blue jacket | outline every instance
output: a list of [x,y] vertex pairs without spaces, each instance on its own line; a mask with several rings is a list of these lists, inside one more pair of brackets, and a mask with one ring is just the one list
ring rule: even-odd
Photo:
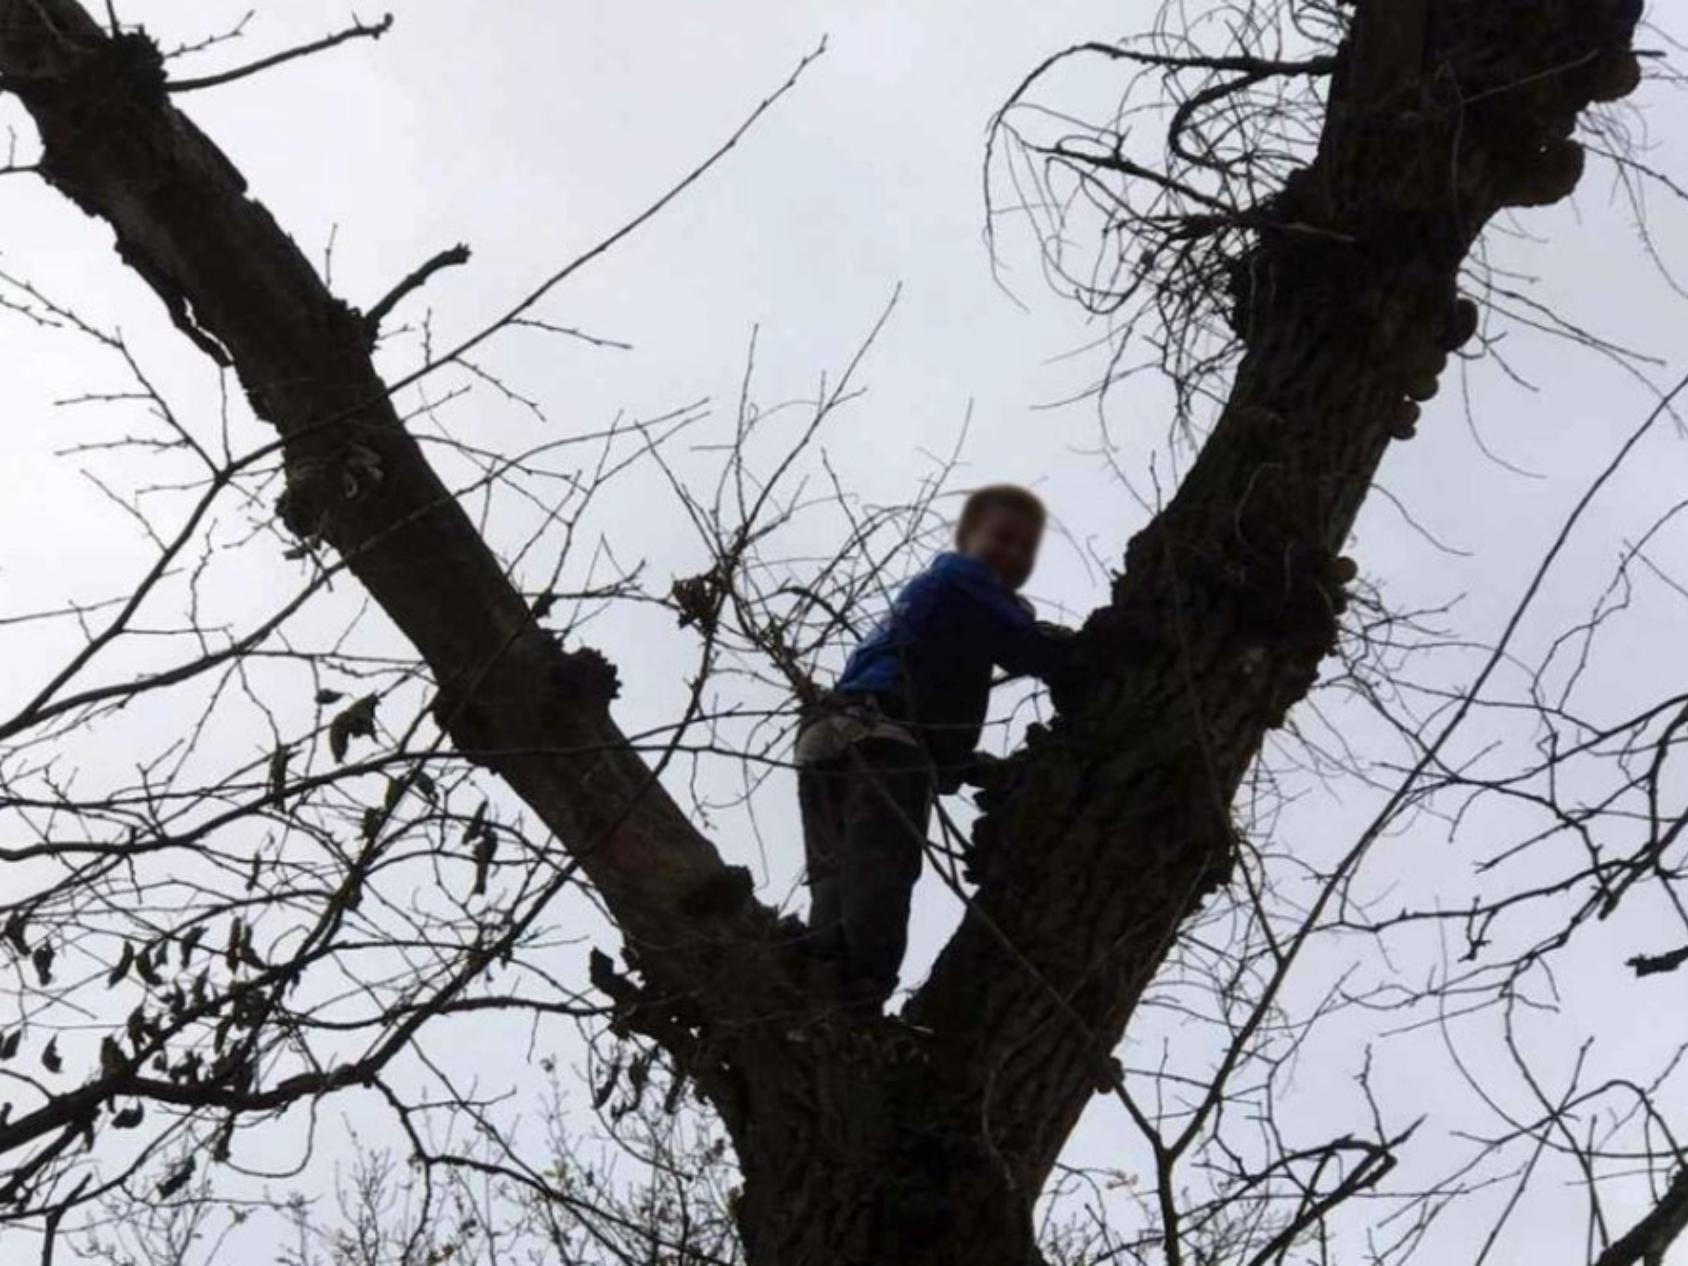
[[967,763],[975,749],[986,716],[994,665],[1013,675],[1034,675],[1048,682],[1068,669],[1069,643],[1040,629],[1029,605],[999,581],[986,565],[960,554],[944,553],[903,588],[889,613],[850,656],[838,685],[840,693],[875,697],[891,716],[912,726],[924,740],[944,783],[954,783],[954,772]]

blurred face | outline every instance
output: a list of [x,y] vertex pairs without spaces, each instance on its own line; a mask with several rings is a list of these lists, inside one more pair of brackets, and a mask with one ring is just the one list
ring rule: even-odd
[[986,564],[1010,589],[1019,590],[1032,575],[1043,530],[1037,519],[1021,510],[1003,506],[989,506],[982,511],[958,544],[959,553]]

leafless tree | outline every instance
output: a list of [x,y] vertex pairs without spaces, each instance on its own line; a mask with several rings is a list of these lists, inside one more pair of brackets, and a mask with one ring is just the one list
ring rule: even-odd
[[[1517,1027],[1551,990],[1554,957],[1622,905],[1679,902],[1684,697],[1645,699],[1618,716],[1579,695],[1591,649],[1677,513],[1653,523],[1597,609],[1528,664],[1513,638],[1585,508],[1674,404],[1668,391],[1567,521],[1499,639],[1473,649],[1442,611],[1394,611],[1342,551],[1391,443],[1409,439],[1448,362],[1491,318],[1545,321],[1484,265],[1490,223],[1570,196],[1592,151],[1650,182],[1608,110],[1640,82],[1635,0],[1236,0],[1199,19],[1172,6],[1143,39],[1071,49],[1036,68],[998,117],[987,166],[994,209],[1031,218],[1053,278],[1113,320],[1104,390],[1145,346],[1174,385],[1174,436],[1190,456],[1080,633],[1090,691],[1078,712],[1015,701],[1016,745],[973,822],[946,821],[931,860],[967,913],[898,1018],[850,1023],[807,958],[801,923],[719,854],[707,831],[728,811],[752,830],[764,785],[784,795],[791,724],[886,592],[941,531],[946,467],[898,507],[865,506],[832,476],[813,441],[853,400],[876,333],[805,401],[762,409],[751,371],[727,433],[698,454],[674,442],[711,424],[697,407],[496,453],[455,438],[445,416],[464,398],[543,409],[480,358],[513,331],[588,338],[543,316],[546,297],[699,180],[797,78],[652,206],[454,347],[393,321],[404,303],[467,250],[442,250],[363,312],[335,295],[180,99],[388,29],[370,23],[214,74],[174,74],[174,58],[227,49],[219,36],[170,49],[75,0],[0,0],[0,85],[33,119],[39,149],[10,161],[111,227],[120,254],[231,389],[211,426],[175,407],[122,337],[10,273],[2,299],[13,317],[60,329],[126,378],[76,405],[138,409],[143,423],[81,459],[149,457],[147,481],[110,486],[153,549],[141,582],[109,604],[6,614],[3,628],[59,655],[0,725],[7,975],[0,1218],[113,1261],[196,1261],[220,1251],[218,1172],[280,1185],[297,1178],[330,1103],[378,1105],[404,1156],[376,1147],[347,1177],[338,1221],[284,1194],[235,1208],[289,1225],[291,1260],[842,1263],[1404,1261],[1450,1209],[1501,1192],[1481,1261],[1549,1163],[1570,1167],[1588,1201],[1587,1262],[1657,1262],[1688,1219],[1688,1189],[1666,1099],[1676,1062],[1622,1079],[1544,1081]],[[1534,1105],[1522,1115],[1501,1098],[1453,1172],[1397,1184],[1418,1127],[1373,1095],[1366,1056],[1353,1069],[1364,1113],[1337,1134],[1313,1133],[1277,1109],[1312,1035],[1377,1013],[1454,1041],[1459,1017],[1481,1016]],[[619,1174],[571,1129],[563,1091],[540,1129],[444,1056],[452,1028],[497,1015],[537,1034],[584,1024],[600,1043],[586,1078]],[[1476,893],[1385,910],[1360,882],[1366,859],[1409,822],[1460,828],[1498,803],[1526,827],[1490,858]],[[696,637],[682,706],[660,726],[630,733],[611,717],[619,673],[586,639],[608,605],[657,605]],[[709,564],[671,584],[622,559],[592,525],[624,471],[654,468]],[[1350,780],[1371,807],[1341,848],[1311,854],[1279,837],[1293,776]],[[1428,939],[1448,952],[1428,978],[1369,985],[1308,970],[1308,946],[1359,938],[1373,955]],[[1115,117],[1082,121],[1037,99],[1074,59],[1102,59],[1138,77]],[[1114,1101],[1133,1135],[1117,1170],[1063,1164],[1070,1133],[1097,1095]],[[1344,741],[1360,714],[1394,740],[1396,759],[1360,761]],[[233,572],[274,585],[260,617],[221,602]],[[564,934],[604,919],[620,935],[619,958]],[[1640,952],[1633,970],[1665,977],[1688,953],[1667,945]],[[1471,753],[1464,739],[1492,717],[1509,742]],[[1508,862],[1527,853],[1555,874],[1514,884]],[[1452,648],[1471,673],[1452,687],[1437,658]],[[382,375],[373,359],[404,348],[411,367]],[[412,648],[395,653],[364,596]],[[265,751],[216,741],[257,727]],[[1651,1211],[1617,1221],[1640,1188]]]

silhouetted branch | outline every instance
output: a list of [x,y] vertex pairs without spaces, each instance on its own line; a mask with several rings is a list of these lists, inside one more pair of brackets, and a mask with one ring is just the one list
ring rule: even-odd
[[390,12],[374,25],[358,22],[348,28],[319,40],[265,57],[243,66],[201,77],[169,80],[165,88],[172,93],[190,92],[223,85],[261,72],[281,64],[327,50],[346,42],[361,38],[378,39],[390,30],[395,20]]
[[1637,955],[1627,960],[1625,964],[1633,969],[1637,977],[1643,977],[1674,972],[1688,962],[1688,946],[1673,951],[1657,955]]
[[436,273],[447,268],[466,264],[471,256],[470,247],[461,243],[436,254],[404,278],[365,314],[364,321],[367,339],[372,343],[377,336],[382,322],[403,299],[424,285]]
[[1608,1247],[1595,1262],[1595,1266],[1665,1266],[1667,1251],[1688,1226],[1688,1168],[1678,1172],[1654,1208],[1627,1233]]

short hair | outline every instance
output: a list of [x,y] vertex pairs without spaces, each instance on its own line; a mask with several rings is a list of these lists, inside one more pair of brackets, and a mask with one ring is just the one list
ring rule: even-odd
[[1046,526],[1047,510],[1042,500],[1034,493],[1022,486],[1004,483],[985,486],[971,492],[964,501],[955,529],[955,541],[959,546],[983,514],[995,509],[1003,509],[1023,515],[1034,521],[1040,532]]

